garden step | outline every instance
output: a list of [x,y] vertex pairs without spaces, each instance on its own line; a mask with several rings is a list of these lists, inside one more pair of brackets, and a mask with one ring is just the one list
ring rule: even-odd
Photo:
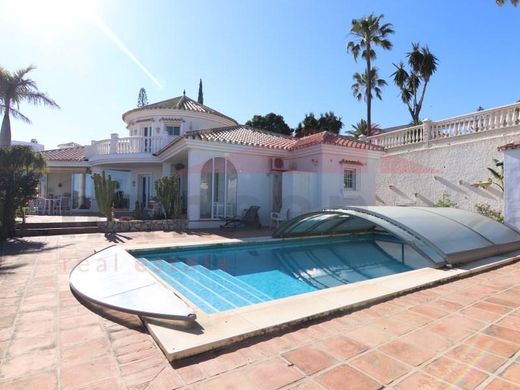
[[78,234],[95,233],[99,233],[98,226],[80,226],[72,227],[68,227],[37,228],[21,229],[16,229],[16,237],[42,236],[57,235],[67,235]]

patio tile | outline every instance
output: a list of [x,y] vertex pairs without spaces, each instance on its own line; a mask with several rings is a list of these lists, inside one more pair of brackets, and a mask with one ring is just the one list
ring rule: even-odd
[[505,362],[504,358],[486,352],[463,344],[449,351],[445,356],[458,360],[464,363],[481,369],[488,372],[492,373]]
[[387,384],[404,375],[408,372],[409,368],[405,365],[396,360],[376,351],[369,352],[351,361],[350,364],[354,367],[363,372],[368,374],[372,377],[376,378],[381,383]]
[[317,382],[327,389],[332,390],[365,390],[380,389],[384,387],[373,379],[346,365],[340,365],[322,374],[316,378]]
[[93,383],[98,382],[103,379],[111,378],[118,375],[115,363],[111,358],[103,357],[103,358],[65,367],[61,369],[60,379],[61,387],[64,389],[69,389],[86,386]]
[[199,362],[199,366],[205,373],[207,377],[211,377],[247,364],[247,361],[243,360],[240,354],[227,352],[220,354],[210,359],[204,360],[206,361]]
[[486,374],[467,365],[451,359],[442,357],[427,365],[424,369],[427,373],[447,382],[465,389],[473,389],[481,383],[487,378]]
[[436,319],[446,316],[449,312],[445,310],[441,309],[437,307],[433,304],[429,303],[430,304],[424,304],[415,306],[408,309],[409,311],[416,312],[423,315],[431,318]]
[[233,371],[235,372],[226,373],[210,380],[196,384],[194,388],[196,390],[213,390],[217,389],[236,390],[253,390],[257,389],[254,383],[249,380],[245,375],[244,371]]
[[94,359],[94,358],[109,354],[109,344],[106,338],[98,338],[90,341],[74,344],[62,349],[61,356],[62,365],[69,365],[77,363]]
[[425,329],[420,329],[415,331],[400,338],[401,341],[432,351],[439,352],[447,348],[453,344],[453,342],[429,330]]
[[369,347],[357,341],[348,338],[344,336],[332,336],[322,342],[323,349],[337,358],[344,360],[354,356],[368,349]]
[[157,390],[170,389],[172,390],[180,388],[184,386],[184,383],[178,374],[168,365],[150,382],[146,388],[146,390]]
[[21,378],[16,380],[5,382],[0,383],[0,390],[53,390],[58,388],[58,384],[56,375],[55,371],[49,371],[47,372],[41,373],[34,375]]
[[507,316],[503,319],[498,322],[497,325],[500,326],[506,327],[511,329],[516,330],[520,329],[520,313],[516,312]]
[[0,379],[4,380],[9,378],[18,377],[30,374],[36,371],[41,371],[53,368],[56,364],[56,358],[57,354],[55,349],[47,349],[32,352],[31,354],[20,356],[5,360],[0,367]]
[[484,310],[474,306],[470,306],[461,310],[460,313],[468,317],[479,320],[483,321],[490,322],[495,320],[502,315],[501,313],[493,312],[486,310]]
[[72,345],[77,343],[104,337],[105,333],[101,329],[99,325],[91,325],[87,326],[79,327],[73,329],[63,330],[60,334],[60,339],[61,345],[65,346]]
[[394,319],[401,322],[415,326],[415,327],[422,326],[432,321],[431,317],[427,317],[418,313],[413,312],[406,310],[400,313],[393,316],[389,317],[389,319]]
[[487,351],[500,356],[507,358],[511,357],[514,354],[519,350],[519,346],[484,334],[478,334],[465,341],[465,344],[469,345],[482,350]]
[[182,367],[176,366],[176,371],[182,379],[186,384],[191,384],[202,380],[206,378],[204,373],[201,368],[190,359],[188,361],[184,361]]
[[286,353],[282,356],[301,370],[307,375],[311,375],[316,373],[333,365],[337,361],[332,356],[325,352],[312,346],[298,348]]
[[378,326],[368,325],[350,331],[345,333],[346,337],[352,338],[358,341],[363,344],[373,347],[388,341],[394,337],[392,334],[382,330]]
[[473,305],[473,307],[494,313],[500,314],[502,315],[512,310],[510,309],[512,308],[505,306],[499,305],[492,303],[482,301]]
[[412,366],[417,366],[436,355],[434,351],[424,349],[408,343],[404,342],[400,340],[397,340],[379,347],[379,349],[394,358],[399,360]]
[[506,379],[519,385],[520,387],[520,363],[513,363],[503,372],[502,372],[501,376]]
[[515,342],[516,344],[520,344],[520,331],[507,328],[502,326],[492,325],[484,330],[484,333],[491,336],[502,339],[506,341]]
[[259,389],[276,389],[291,384],[304,377],[303,375],[293,367],[291,367],[286,363],[280,359],[275,359],[260,363],[252,368],[246,375],[249,380],[256,384]]
[[37,350],[53,348],[56,346],[55,339],[55,333],[50,333],[52,334],[47,334],[31,337],[18,338],[14,339],[10,346],[8,350],[8,356],[15,357],[26,353],[35,351]]
[[519,386],[514,384],[510,382],[505,381],[501,379],[497,378],[487,385],[484,389],[489,390],[518,390]]
[[423,372],[417,372],[407,377],[395,385],[394,389],[405,390],[413,389],[416,390],[424,390],[445,389],[448,387],[446,383],[444,383],[433,377]]

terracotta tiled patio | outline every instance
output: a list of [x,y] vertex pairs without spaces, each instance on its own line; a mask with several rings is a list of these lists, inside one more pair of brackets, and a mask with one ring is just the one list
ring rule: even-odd
[[[71,294],[68,287],[68,271],[82,258],[110,244],[102,234],[38,237],[9,243],[2,248],[0,262],[0,389],[173,389],[177,388],[204,389],[269,389],[284,388],[307,389],[374,389],[387,386],[402,389],[463,388],[520,389],[520,262],[468,278],[403,296],[353,313],[320,320],[275,334],[244,341],[234,347],[169,364],[136,317],[105,313],[101,316],[84,307]],[[133,244],[223,239],[215,234],[152,233],[126,233],[111,240]]]

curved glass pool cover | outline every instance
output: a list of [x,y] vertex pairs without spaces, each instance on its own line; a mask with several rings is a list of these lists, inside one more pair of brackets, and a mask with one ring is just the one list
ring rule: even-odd
[[285,223],[273,233],[273,238],[283,238],[354,233],[363,233],[382,229],[397,237],[427,259],[438,265],[464,263],[510,252],[520,249],[520,233],[505,225],[478,214],[454,208],[377,206],[360,207],[355,205],[342,208],[318,211],[301,215]]

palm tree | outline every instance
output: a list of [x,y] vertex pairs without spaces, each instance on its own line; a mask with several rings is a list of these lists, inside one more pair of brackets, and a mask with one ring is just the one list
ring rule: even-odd
[[[366,120],[362,119],[360,121],[355,124],[351,125],[352,129],[347,132],[348,133],[352,135],[357,139],[361,136],[367,136],[368,134],[368,128]],[[376,123],[372,124],[372,125],[370,133],[372,134],[375,132],[380,130],[380,125]]]
[[[354,97],[358,100],[363,100],[367,102],[371,101],[373,97],[373,92],[378,99],[382,100],[382,92],[381,88],[387,85],[386,80],[378,78],[378,71],[375,67],[370,70],[370,76],[367,69],[363,74],[356,72],[353,76],[355,83],[351,86]],[[367,130],[368,128],[367,136],[371,135],[372,124],[367,120]]]
[[437,71],[438,60],[436,56],[432,54],[427,46],[420,47],[419,43],[412,43],[412,51],[407,53],[408,63],[410,69],[407,71],[403,62],[401,62],[397,65],[394,64],[396,70],[392,75],[394,82],[399,88],[401,92],[401,99],[407,106],[413,121],[415,125],[420,123],[420,113],[423,103],[427,86],[433,73]]
[[35,82],[26,77],[29,72],[35,69],[32,65],[16,71],[12,73],[0,67],[0,109],[4,111],[0,134],[0,147],[6,147],[11,145],[11,136],[10,115],[17,119],[20,119],[30,124],[32,122],[18,110],[21,102],[26,101],[35,105],[41,104],[53,107],[59,108],[55,101],[50,98],[45,94],[39,91]]
[[[380,47],[385,50],[391,50],[392,44],[387,37],[394,32],[392,24],[388,23],[380,25],[383,15],[375,16],[371,14],[367,17],[352,20],[350,33],[354,36],[354,40],[347,42],[347,51],[351,52],[356,62],[360,54],[366,62],[366,66],[365,75],[373,76],[372,69],[372,62],[376,57],[375,47]],[[366,87],[369,92],[366,96],[367,110],[367,123],[369,130],[371,127],[371,104],[372,96],[371,92],[376,83],[373,83],[372,78],[368,77],[366,81]]]
[[[510,3],[514,6],[516,7],[519,3],[519,0],[510,0]],[[503,0],[496,0],[497,5],[502,6],[504,5],[505,1]]]

